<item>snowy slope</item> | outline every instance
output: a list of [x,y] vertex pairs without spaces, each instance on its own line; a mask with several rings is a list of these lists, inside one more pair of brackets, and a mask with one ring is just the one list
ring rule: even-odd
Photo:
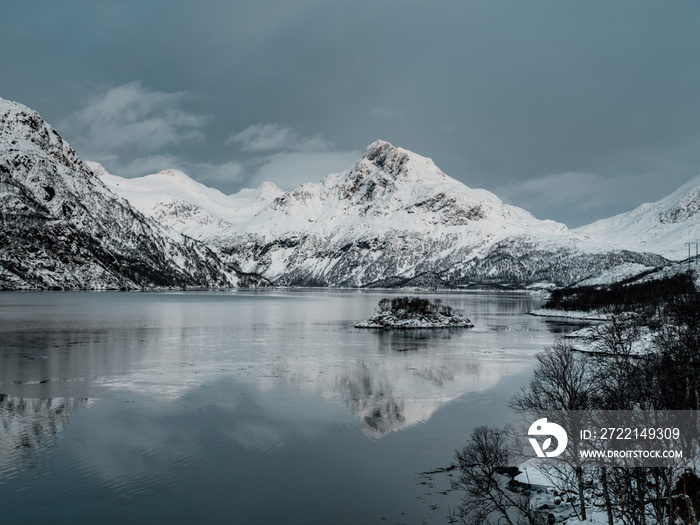
[[[573,231],[595,239],[604,246],[633,250],[654,252],[674,260],[680,260],[688,257],[688,246],[684,243],[700,241],[700,175],[669,195],[653,203],[645,203],[631,211],[581,227]],[[691,254],[695,256],[695,245],[691,249]]]
[[18,103],[0,99],[0,288],[67,288],[72,289],[137,288],[157,286],[196,287],[226,287],[255,282],[256,277],[243,275],[203,244],[166,229],[155,221],[146,218],[127,202],[110,191],[78,157],[74,150],[34,111]]
[[244,189],[233,195],[228,196],[216,189],[208,187],[192,179],[184,173],[177,170],[165,170],[158,173],[139,178],[127,179],[110,174],[99,163],[87,162],[91,170],[104,182],[107,187],[127,200],[145,215],[183,234],[208,242],[232,235],[239,224],[248,220],[273,200],[284,192],[272,183],[267,182],[256,189]]
[[623,281],[647,272],[649,268],[643,265],[636,263],[625,263],[609,269],[596,276],[591,277],[577,283],[575,284],[578,286],[604,286]]
[[491,246],[485,256],[472,259],[461,265],[457,265],[449,272],[469,282],[494,285],[507,284],[518,286],[535,284],[560,286],[573,284],[588,278],[598,276],[607,271],[619,272],[623,268],[631,264],[646,268],[654,268],[666,265],[668,261],[662,257],[653,253],[619,249],[601,243],[594,237],[581,235],[575,231],[568,234],[555,237],[549,236],[519,235],[507,238]]

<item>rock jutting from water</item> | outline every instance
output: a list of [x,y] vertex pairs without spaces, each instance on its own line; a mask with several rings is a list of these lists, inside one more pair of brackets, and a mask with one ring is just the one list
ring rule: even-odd
[[388,329],[392,328],[405,329],[440,328],[473,328],[474,326],[469,319],[459,313],[454,312],[452,308],[442,304],[440,299],[430,300],[418,297],[399,297],[392,299],[387,298],[380,300],[377,313],[366,320],[355,325],[356,328],[377,328]]

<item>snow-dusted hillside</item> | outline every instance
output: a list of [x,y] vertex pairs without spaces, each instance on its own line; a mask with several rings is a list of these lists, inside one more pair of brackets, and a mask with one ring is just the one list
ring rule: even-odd
[[154,287],[227,287],[258,282],[258,277],[243,275],[226,263],[211,249],[199,242],[165,229],[157,222],[146,218],[127,202],[110,191],[78,157],[74,150],[34,111],[18,103],[0,99],[0,289],[29,288],[108,289]]
[[167,170],[140,178],[127,179],[108,173],[99,163],[87,162],[91,170],[113,191],[126,199],[145,215],[183,234],[211,243],[235,234],[236,228],[242,223],[247,221],[263,208],[284,192],[272,183],[268,182],[256,189],[244,189],[230,196],[193,180],[183,172],[176,170]]
[[101,174],[104,181],[145,213],[182,232],[214,244],[245,270],[260,273],[277,284],[315,286],[448,286],[476,284],[508,284],[517,286],[547,282],[568,284],[624,262],[654,266],[665,263],[661,257],[599,247],[584,235],[572,235],[563,224],[534,218],[528,211],[507,205],[487,190],[473,189],[447,176],[429,159],[382,141],[375,141],[357,163],[345,172],[329,175],[318,183],[307,183],[287,193],[268,186],[254,191],[267,193],[269,199],[250,199],[251,190],[229,197],[192,181],[183,174],[172,172],[131,180]]
[[457,265],[447,275],[456,275],[460,282],[474,282],[493,285],[506,284],[517,286],[536,284],[542,285],[549,284],[557,286],[568,285],[609,272],[618,273],[630,265],[648,269],[664,266],[669,261],[654,253],[617,249],[598,242],[594,237],[584,236],[574,232],[568,234],[556,237],[548,236],[520,235],[507,238],[491,246],[485,256],[472,259],[461,266]]
[[[688,246],[684,243],[700,241],[700,175],[667,196],[653,203],[645,203],[631,211],[581,227],[573,231],[592,238],[602,245],[619,249],[655,252],[669,259],[680,260],[688,257]],[[695,255],[694,244],[691,248],[691,255]]]

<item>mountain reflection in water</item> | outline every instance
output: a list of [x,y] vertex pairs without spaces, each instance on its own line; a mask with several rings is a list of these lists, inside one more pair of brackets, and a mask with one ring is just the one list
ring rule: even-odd
[[11,475],[19,468],[30,466],[38,450],[48,445],[56,436],[70,421],[76,408],[87,405],[88,400],[84,398],[43,398],[35,399],[21,398],[0,394],[0,479]]

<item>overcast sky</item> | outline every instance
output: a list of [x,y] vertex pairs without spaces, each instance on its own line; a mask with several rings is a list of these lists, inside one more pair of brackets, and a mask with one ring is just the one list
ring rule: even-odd
[[349,168],[369,144],[379,137],[432,159],[446,173],[472,187],[489,189],[507,202],[574,227],[661,198],[700,173],[700,3],[696,0],[526,0],[367,0],[100,0],[5,2],[0,23],[0,97],[21,102],[39,111],[87,160],[101,161],[111,173],[131,177],[177,167],[201,182],[229,193],[270,180],[285,189]]

